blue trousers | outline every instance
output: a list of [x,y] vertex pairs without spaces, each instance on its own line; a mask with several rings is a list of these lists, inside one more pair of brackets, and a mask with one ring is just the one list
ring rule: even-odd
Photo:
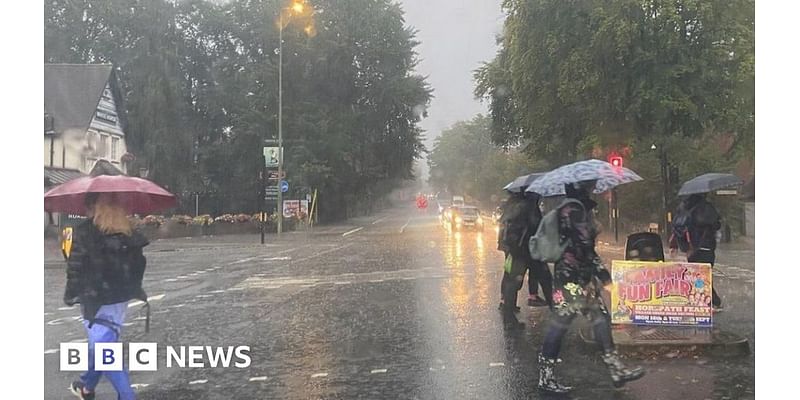
[[88,371],[81,375],[81,379],[87,390],[94,391],[102,375],[107,378],[118,393],[118,400],[135,400],[135,393],[131,387],[127,369],[116,371],[95,371],[94,366],[95,343],[101,342],[118,342],[128,305],[127,301],[115,304],[102,306],[98,311],[95,318],[103,320],[101,324],[96,322],[90,327],[90,321],[83,321],[87,333],[89,350]]

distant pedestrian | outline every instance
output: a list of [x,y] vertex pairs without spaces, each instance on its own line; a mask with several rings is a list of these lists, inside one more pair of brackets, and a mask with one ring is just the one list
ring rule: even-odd
[[[673,256],[679,249],[687,254],[687,262],[698,263],[709,263],[713,266],[715,262],[715,252],[717,244],[717,233],[721,227],[721,218],[715,207],[706,199],[705,194],[692,194],[684,199],[681,203],[673,221],[673,230],[669,240],[670,251]],[[712,284],[712,303],[715,310],[719,312],[722,308],[722,302]]]
[[562,341],[575,317],[579,314],[585,315],[592,323],[595,340],[601,345],[603,352],[603,360],[609,370],[614,385],[618,387],[629,381],[641,378],[645,374],[642,368],[629,368],[624,365],[616,351],[611,334],[610,315],[601,297],[598,282],[604,287],[611,284],[611,276],[595,251],[595,243],[597,232],[592,216],[592,210],[598,205],[588,197],[595,185],[596,181],[586,181],[565,185],[567,200],[557,208],[559,236],[568,240],[567,246],[555,265],[554,288],[553,299],[555,303],[554,310],[538,359],[539,365],[539,389],[554,393],[566,393],[573,388],[561,384],[557,381],[554,369],[558,359]]
[[86,206],[89,218],[75,228],[71,253],[68,260],[67,279],[64,302],[68,305],[80,304],[89,347],[88,370],[76,381],[70,385],[70,391],[80,399],[95,399],[94,390],[103,374],[111,382],[121,400],[136,399],[131,387],[127,371],[96,371],[94,364],[94,348],[96,343],[119,341],[129,300],[134,299],[146,301],[147,297],[142,288],[142,281],[146,263],[142,249],[149,243],[141,233],[134,231],[127,217],[125,209],[115,202],[114,195],[110,193],[89,193],[86,197]]

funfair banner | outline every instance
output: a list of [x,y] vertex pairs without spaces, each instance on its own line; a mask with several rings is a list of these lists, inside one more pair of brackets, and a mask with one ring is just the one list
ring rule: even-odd
[[711,300],[712,280],[711,265],[702,263],[625,261],[613,260],[612,265],[613,288],[611,295],[611,304],[612,322],[616,324],[706,326],[712,326],[712,309]]

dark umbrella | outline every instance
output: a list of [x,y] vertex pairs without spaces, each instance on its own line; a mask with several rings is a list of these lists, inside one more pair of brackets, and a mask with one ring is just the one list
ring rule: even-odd
[[78,178],[67,182],[52,189],[45,193],[44,200],[45,211],[52,212],[60,212],[81,215],[86,215],[85,198],[88,193],[114,193],[115,202],[119,202],[130,214],[147,214],[157,210],[167,209],[175,206],[177,202],[175,196],[154,183],[144,179],[120,175],[100,175]]
[[518,193],[523,191],[534,181],[538,178],[544,175],[546,173],[534,173],[526,175],[520,176],[515,179],[504,187],[502,188],[509,192]]
[[707,173],[694,178],[684,183],[678,193],[679,196],[684,196],[693,194],[706,193],[718,190],[742,185],[743,181],[734,175],[722,173]]

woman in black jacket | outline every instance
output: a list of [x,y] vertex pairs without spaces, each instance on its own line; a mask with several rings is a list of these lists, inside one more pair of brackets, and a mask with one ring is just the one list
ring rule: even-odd
[[136,299],[146,301],[147,297],[142,288],[142,280],[146,264],[143,249],[148,243],[147,239],[140,233],[133,230],[124,209],[116,202],[112,193],[89,193],[85,199],[89,218],[75,228],[73,235],[73,247],[68,259],[67,280],[64,301],[69,306],[80,303],[89,345],[89,370],[70,386],[72,393],[82,399],[94,399],[94,389],[103,374],[107,377],[122,400],[135,399],[135,395],[130,386],[127,370],[119,371],[96,371],[94,367],[94,343],[118,342],[129,300]]

